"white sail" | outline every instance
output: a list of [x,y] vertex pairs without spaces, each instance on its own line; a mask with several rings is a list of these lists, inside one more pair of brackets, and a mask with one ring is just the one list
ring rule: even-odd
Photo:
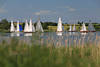
[[19,29],[19,21],[17,21],[17,28],[16,32],[17,32],[21,31]]
[[40,20],[38,20],[36,27],[36,31],[40,32],[44,32],[44,31],[40,22]]
[[87,31],[85,24],[83,22],[82,27],[83,28],[79,31]]
[[62,22],[60,17],[58,21],[57,32],[62,32]]
[[29,30],[28,21],[26,19],[24,30],[24,32],[29,32]]
[[30,18],[29,27],[29,32],[32,32],[32,20]]
[[76,31],[76,27],[74,23],[73,30],[74,31]]
[[70,24],[69,29],[69,31],[72,31],[72,26]]
[[94,26],[90,23],[89,22],[88,30],[91,31],[95,31],[95,30]]
[[15,28],[12,20],[11,23],[10,32],[15,32]]
[[35,32],[35,28],[33,23],[32,30],[34,32]]

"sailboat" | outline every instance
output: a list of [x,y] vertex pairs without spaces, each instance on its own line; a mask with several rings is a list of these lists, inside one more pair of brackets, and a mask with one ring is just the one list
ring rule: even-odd
[[62,22],[60,17],[59,17],[57,29],[57,32],[62,32],[63,31],[62,28]]
[[89,31],[86,29],[85,23],[82,24],[82,30],[81,28],[80,32],[84,32],[82,33],[87,32]]
[[10,32],[15,32],[15,28],[12,20],[11,23]]
[[72,26],[70,24],[69,28],[69,32],[72,32]]
[[17,21],[17,28],[16,32],[20,32],[19,25],[19,21]]
[[29,31],[28,21],[26,20],[24,29],[24,33],[28,33]]
[[40,17],[36,25],[36,31],[39,32],[44,32],[44,31],[40,22]]
[[32,30],[34,32],[35,32],[35,28],[33,23]]
[[32,33],[33,32],[32,29],[32,20],[30,18],[29,27],[29,32]]
[[73,27],[73,32],[76,32],[76,28],[75,23]]
[[90,22],[88,28],[89,32],[96,32],[95,28],[94,27]]

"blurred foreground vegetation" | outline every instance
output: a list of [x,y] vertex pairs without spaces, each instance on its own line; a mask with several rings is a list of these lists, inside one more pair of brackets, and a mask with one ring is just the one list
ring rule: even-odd
[[1,44],[0,42],[0,67],[100,67],[100,45],[95,45],[91,44],[74,46],[75,45],[70,46],[66,45],[68,46],[55,46],[51,44],[42,45],[38,44],[26,44],[25,42],[21,41],[17,40],[19,39],[12,38],[10,42],[11,43],[8,43],[4,41],[3,40]]

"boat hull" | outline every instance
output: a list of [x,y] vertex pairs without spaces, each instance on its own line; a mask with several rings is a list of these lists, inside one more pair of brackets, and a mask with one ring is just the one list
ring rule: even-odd
[[31,32],[25,31],[27,32],[23,31],[23,33],[33,33],[35,32]]
[[90,31],[79,31],[82,33],[88,33]]
[[88,31],[91,32],[97,32],[95,31]]
[[55,31],[58,32],[64,32],[62,31]]
[[70,32],[78,32],[76,31],[67,31]]

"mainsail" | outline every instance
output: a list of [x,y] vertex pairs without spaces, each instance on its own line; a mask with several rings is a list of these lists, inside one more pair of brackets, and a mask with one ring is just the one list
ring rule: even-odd
[[79,31],[87,31],[85,24],[83,22],[82,27],[83,28]]
[[32,32],[32,20],[30,18],[29,27],[29,32]]
[[34,32],[35,32],[35,28],[33,23],[32,30]]
[[39,19],[36,26],[36,31],[40,32],[44,32],[44,31],[40,22],[40,19]]
[[73,31],[72,30],[72,26],[70,24],[69,28],[69,32]]
[[17,32],[21,31],[19,29],[19,21],[17,21],[17,28],[16,32]]
[[10,32],[15,32],[15,28],[12,20],[11,23]]
[[28,21],[26,19],[24,30],[24,32],[29,32],[29,30]]
[[62,32],[62,22],[60,17],[58,21],[57,32]]
[[91,31],[95,31],[95,30],[94,26],[90,23],[89,22],[88,30]]
[[76,31],[76,27],[74,23],[73,30],[74,31]]

